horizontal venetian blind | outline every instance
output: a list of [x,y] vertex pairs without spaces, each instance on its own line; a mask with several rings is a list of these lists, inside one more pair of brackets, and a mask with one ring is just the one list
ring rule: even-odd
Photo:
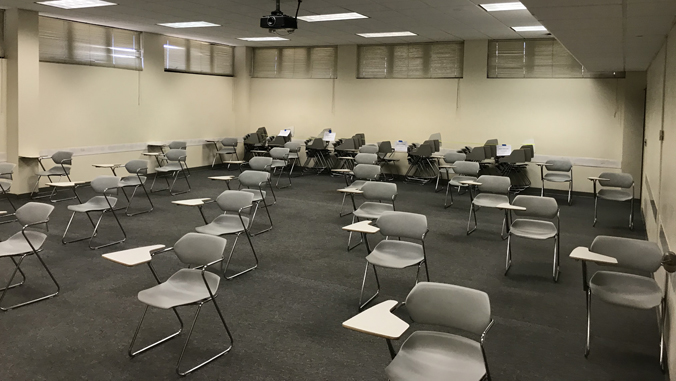
[[556,39],[544,39],[540,40],[501,40],[489,42],[488,67],[488,78],[569,78],[614,77],[619,78],[624,77],[624,72],[588,72]]
[[137,70],[143,70],[141,37],[141,33],[122,29],[101,26],[45,17],[39,17],[39,49],[40,61],[49,62],[98,66]]
[[167,37],[164,47],[165,51],[165,71],[183,72],[215,75],[232,76],[234,73],[234,48],[231,46],[214,44],[200,41],[171,37]]
[[464,46],[463,42],[444,42],[442,43],[394,45],[369,45],[359,46],[358,78],[461,78],[463,74]]
[[253,52],[252,77],[257,78],[297,78],[326,79],[337,78],[336,72],[337,47],[290,47],[288,48],[255,48]]

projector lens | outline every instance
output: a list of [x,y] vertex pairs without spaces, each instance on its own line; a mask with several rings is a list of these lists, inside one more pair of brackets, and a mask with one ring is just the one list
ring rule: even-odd
[[276,18],[273,16],[271,16],[267,18],[267,25],[271,27],[275,25],[276,23]]

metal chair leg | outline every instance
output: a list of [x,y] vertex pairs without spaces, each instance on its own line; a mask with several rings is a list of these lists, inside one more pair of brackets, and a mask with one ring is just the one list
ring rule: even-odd
[[[476,216],[476,212],[474,209],[474,205],[470,203],[470,211],[467,228],[467,235],[469,235],[474,232],[477,228],[478,226]],[[472,215],[474,215],[474,227],[470,229],[470,224],[472,219]]]
[[[154,206],[146,189],[144,185],[142,184],[134,187],[134,189],[131,198],[128,199],[128,204],[126,209],[125,210],[125,215],[130,217],[136,215],[150,212],[154,210]],[[148,209],[132,213],[129,213],[129,209],[134,198],[136,192],[139,186],[141,186],[150,204],[150,208]],[[123,193],[124,192],[124,188],[122,188]]]
[[134,345],[141,328],[143,322],[149,308],[150,307],[146,305],[141,319],[136,329],[129,347],[128,351],[128,355],[132,358],[139,354],[144,352],[161,344],[177,336],[182,332],[183,328],[183,322],[180,316],[175,308],[171,308],[179,321],[180,327],[178,331],[168,336],[137,351],[133,351]]
[[[367,262],[362,283],[359,302],[359,311],[361,311],[372,301],[379,295],[380,289],[380,285],[377,273],[376,267]],[[377,286],[377,290],[375,294],[368,299],[367,301],[362,303],[364,290],[368,271],[369,265],[373,266],[374,273],[376,281]]]
[[571,181],[569,183],[568,201],[568,204],[569,206],[572,205],[572,192],[573,186],[572,175],[571,177]]
[[629,226],[630,230],[634,231],[634,198],[632,193],[632,197],[630,203],[630,222]]
[[555,241],[554,249],[553,270],[553,274],[552,274],[554,282],[558,282],[559,274],[560,274],[559,257],[559,239],[558,235],[554,237]]
[[[3,288],[0,288],[0,291],[3,291],[18,287],[24,284],[26,279],[25,273],[19,268],[18,270],[22,278],[21,282],[11,285],[9,285]],[[17,264],[17,263],[14,257],[8,257],[11,259],[15,266],[16,268]]]
[[[60,291],[60,286],[47,266],[41,257],[36,251],[31,253],[22,255],[18,262],[14,262],[15,264],[15,268],[12,275],[8,281],[7,286],[2,290],[2,294],[0,296],[0,311],[4,312],[31,304],[54,297],[58,295]],[[1,304],[8,290],[14,287],[11,284],[15,277],[17,272],[21,272],[23,277],[23,273],[20,269],[20,266],[24,259],[30,254],[34,254],[38,259],[43,267],[47,272],[56,287],[56,292],[24,302],[20,303],[10,306],[6,307],[2,307]]]
[[584,356],[587,358],[590,352],[590,347],[591,325],[591,289],[586,290],[586,295],[587,303],[586,301],[587,309],[587,328],[586,339],[585,352]]
[[[444,202],[444,208],[447,208],[453,205],[454,202],[451,188],[450,179],[449,182],[447,185],[445,197]],[[447,203],[447,199],[449,195],[450,192],[451,199],[451,203],[449,204]]]
[[214,299],[210,299],[213,303],[216,310],[229,338],[230,343],[228,347],[214,356],[203,362],[183,372],[180,369],[181,363],[189,342],[191,336],[202,306],[204,302],[199,304],[182,350],[176,367],[177,375],[184,376],[208,364],[227,353],[233,348],[234,340],[220,309]]
[[[187,193],[191,191],[191,187],[188,179],[189,175],[190,174],[183,171],[176,171],[174,177],[174,179],[170,188],[169,191],[171,195],[177,195]],[[175,192],[173,191],[174,187],[175,184],[178,178],[179,174],[182,174],[188,186],[188,189],[183,191]]]
[[116,214],[114,209],[111,208],[110,211],[115,219],[123,234],[123,239],[115,241],[98,246],[92,247],[92,240],[97,234],[98,227],[106,211],[104,211],[98,221],[91,238],[89,242],[89,248],[93,250],[109,246],[120,243],[125,242],[127,237],[124,229]]
[[255,259],[255,265],[252,267],[246,269],[235,274],[230,276],[226,276],[227,270],[229,265],[240,234],[236,234],[236,237],[227,260],[223,268],[223,275],[226,280],[230,280],[249,272],[257,268],[259,263],[259,261],[252,243],[250,238],[246,232],[244,232],[248,239]]
[[512,257],[511,248],[511,234],[509,234],[507,241],[507,251],[506,258],[504,275],[506,276],[510,268],[512,263],[512,260],[511,255]]
[[665,339],[666,314],[667,312],[666,297],[662,299],[661,308],[660,331],[660,367],[663,373],[666,371],[666,363],[665,358],[666,354]]
[[[262,201],[263,201],[265,205],[265,209],[270,223],[270,227],[267,228],[255,233],[250,233],[252,237],[266,232],[272,230],[273,226],[273,225],[269,210],[266,203],[265,202],[264,197]],[[255,219],[256,212],[258,211],[259,207],[261,201],[257,201],[256,204],[251,220],[251,225]]]
[[596,195],[594,198],[594,216],[593,225],[592,225],[594,228],[597,222],[597,210],[598,198]]
[[[357,247],[363,243],[363,236],[358,243],[353,246],[350,246],[351,242],[351,239],[353,232],[350,231],[348,236],[348,240],[347,249],[348,252]],[[355,216],[353,214],[352,223],[353,224],[356,222],[354,221],[359,222],[359,219]]]

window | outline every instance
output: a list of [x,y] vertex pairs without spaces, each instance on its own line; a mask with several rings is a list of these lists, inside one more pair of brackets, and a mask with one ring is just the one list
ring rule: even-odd
[[171,37],[167,37],[164,47],[165,55],[165,71],[172,72],[179,72],[229,76],[234,75],[234,48],[231,46],[215,44],[193,40]]
[[297,78],[328,79],[337,78],[336,64],[337,56],[337,47],[295,47],[293,48],[255,48],[253,56],[252,77],[257,78]]
[[358,78],[461,78],[463,73],[464,46],[463,42],[446,42],[442,43],[394,45],[371,45],[359,46]]
[[39,17],[39,48],[40,62],[50,62],[110,67],[135,70],[141,71],[143,67],[141,41],[141,33],[132,31],[45,17]]
[[591,72],[587,70],[555,39],[548,39],[544,40],[502,40],[489,42],[488,65],[488,78],[596,78],[611,77],[624,78],[624,72]]

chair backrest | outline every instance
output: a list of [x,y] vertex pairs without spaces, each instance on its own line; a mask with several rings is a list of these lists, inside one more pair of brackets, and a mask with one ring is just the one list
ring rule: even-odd
[[149,162],[146,160],[135,159],[137,160],[132,160],[126,163],[125,166],[126,171],[133,174],[146,174],[148,168]]
[[378,152],[382,154],[388,154],[392,153],[392,146],[390,141],[383,141],[379,144],[379,148]]
[[291,149],[287,148],[275,147],[270,150],[270,154],[272,159],[280,160],[284,160],[288,158],[288,155]]
[[[202,266],[212,262],[223,258],[227,240],[221,237],[212,235],[191,232],[186,234],[177,241],[173,247],[175,253],[180,261],[189,266]],[[222,265],[215,265],[208,269],[213,272],[219,272]]]
[[269,172],[260,171],[254,170],[247,170],[242,172],[238,178],[241,185],[248,187],[259,187],[260,184],[269,181],[269,176],[270,176]]
[[380,229],[380,233],[385,236],[392,237],[398,237],[421,240],[428,230],[427,219],[425,215],[405,212],[392,211],[383,213],[378,219],[376,224]]
[[589,248],[592,252],[616,258],[618,262],[617,266],[627,269],[643,271],[652,273],[658,270],[661,265],[662,255],[661,251],[656,243],[644,240],[607,236],[597,236],[594,240]]
[[318,150],[325,149],[325,144],[322,138],[314,138],[309,145],[307,144],[306,143],[306,148],[311,149],[316,149]]
[[61,164],[68,165],[72,164],[72,160],[73,152],[67,151],[56,151],[51,157],[52,160],[57,164]]
[[634,183],[632,175],[627,173],[602,172],[599,176],[600,178],[604,178],[609,180],[600,180],[599,182],[603,187],[608,187],[631,188]]
[[183,141],[173,141],[168,144],[168,148],[171,149],[186,149],[187,147],[187,142]]
[[7,179],[12,179],[12,175],[15,167],[16,167],[16,164],[12,163],[4,162],[6,163],[0,163],[0,178]]
[[429,157],[432,155],[433,151],[433,146],[426,144],[424,144],[419,146],[409,153],[412,155],[415,155],[423,157]]
[[452,164],[458,161],[464,161],[466,157],[465,153],[449,152],[444,155],[444,161],[447,163]]
[[289,149],[291,153],[292,152],[297,153],[300,151],[301,147],[301,143],[291,141],[293,142],[289,142],[285,143],[284,147]]
[[479,161],[486,159],[486,154],[485,150],[483,146],[479,147],[476,147],[472,148],[470,152],[466,156],[466,160]]
[[120,178],[116,176],[105,175],[103,176],[99,176],[93,179],[90,184],[93,190],[97,193],[103,193],[106,189],[110,189],[105,193],[110,194],[114,194],[119,186]]
[[377,165],[369,164],[358,164],[353,171],[355,178],[361,180],[377,180],[381,173],[381,167]]
[[464,161],[456,161],[454,164],[455,168],[452,168],[454,172],[460,175],[477,177],[480,170],[480,166],[478,162]]
[[362,153],[370,154],[374,154],[378,153],[379,149],[377,145],[364,145],[360,147],[359,148],[359,152]]
[[365,135],[364,133],[358,133],[353,136],[353,137],[355,140],[355,148],[358,148],[366,144]]
[[524,150],[525,152],[525,161],[529,163],[534,156],[534,146],[529,144],[527,145],[523,145],[518,149]]
[[557,216],[559,209],[557,201],[553,198],[549,197],[544,197],[524,195],[517,195],[511,203],[516,206],[525,207],[526,211],[521,211],[515,210],[514,213],[518,216],[552,219]]
[[395,183],[377,182],[373,181],[371,182],[367,182],[361,189],[363,193],[364,198],[368,200],[372,200],[392,202],[397,194],[397,187]]
[[413,321],[418,323],[436,325],[454,329],[458,329],[479,335],[487,328],[491,321],[491,312],[489,296],[484,292],[477,290],[454,285],[429,282],[419,282],[411,291],[406,299],[406,308]]
[[262,157],[258,156],[260,157],[252,157],[248,162],[251,169],[257,171],[267,171],[269,170],[272,163],[272,157]]
[[567,159],[551,159],[546,161],[545,167],[548,171],[567,172],[571,171],[573,165],[571,161]]
[[376,153],[360,153],[355,156],[355,163],[358,164],[376,164],[378,160],[378,157]]
[[16,210],[15,215],[20,224],[25,225],[36,223],[42,221],[46,221],[54,209],[53,205],[35,202],[29,202]]
[[432,133],[428,139],[429,140],[434,140],[441,141],[441,133]]
[[165,155],[168,160],[171,161],[179,161],[182,157],[184,161],[186,159],[187,153],[185,149],[170,149]]
[[511,186],[511,182],[509,177],[502,176],[486,175],[482,175],[476,180],[483,185],[479,185],[479,190],[483,192],[508,195]]
[[221,144],[225,147],[237,147],[238,143],[238,139],[236,138],[225,138],[221,140]]
[[256,133],[258,136],[259,143],[260,142],[264,142],[266,138],[267,140],[268,135],[267,131],[265,127],[259,127],[256,132]]
[[229,190],[226,190],[217,197],[216,202],[220,208],[222,210],[226,212],[237,212],[241,209],[252,205],[254,194],[250,192]]

